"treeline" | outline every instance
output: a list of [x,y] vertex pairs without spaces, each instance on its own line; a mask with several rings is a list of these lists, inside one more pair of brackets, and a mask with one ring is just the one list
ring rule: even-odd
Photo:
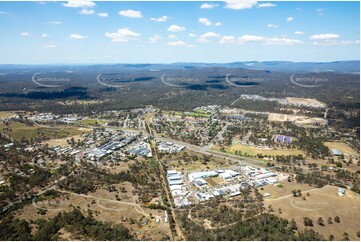
[[187,212],[181,212],[180,218],[182,222],[181,224],[187,240],[192,240],[199,241],[197,240],[222,241],[238,241],[242,240],[255,241],[259,240],[264,241],[272,240],[277,241],[302,240],[306,241],[317,240],[324,240],[320,234],[312,230],[298,231],[297,233],[297,224],[296,226],[285,219],[276,216],[271,214],[262,214],[246,220],[244,221],[240,221],[234,225],[229,226],[221,229],[208,230],[188,219]]
[[[94,219],[91,213],[85,217],[77,208],[72,211],[67,213],[60,213],[56,216],[48,220],[39,219],[33,223],[30,223],[24,220],[14,219],[10,216],[2,220],[0,224],[0,240],[4,241],[15,240],[20,240],[27,241],[31,240],[40,241],[61,240],[62,239],[59,235],[59,230],[64,229],[71,234],[73,239],[78,240],[96,240],[100,241],[111,240],[116,240],[120,241],[125,240],[134,240],[134,239],[127,228],[120,224],[112,226],[107,223],[100,222]],[[36,230],[33,234],[30,226],[35,226]]]

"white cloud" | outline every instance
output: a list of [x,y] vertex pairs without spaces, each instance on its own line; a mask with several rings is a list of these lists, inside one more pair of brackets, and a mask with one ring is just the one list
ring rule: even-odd
[[200,8],[203,9],[211,9],[219,6],[219,4],[209,3],[205,3],[201,5]]
[[161,16],[163,17],[155,18],[154,17],[150,18],[151,21],[160,22],[165,22],[171,18],[168,16]]
[[69,38],[74,39],[79,39],[80,40],[81,39],[85,39],[89,37],[78,34],[71,34],[69,37]]
[[121,10],[120,12],[119,10],[119,15],[126,17],[133,18],[142,18],[143,16],[142,17],[141,11],[127,10]]
[[317,35],[313,35],[309,38],[312,40],[319,40],[334,39],[340,38],[340,35],[336,34],[319,34]]
[[29,33],[27,32],[21,32],[20,35],[23,36],[29,36]]
[[212,38],[216,38],[220,37],[220,35],[216,33],[212,32],[208,32],[204,34],[200,36],[200,37],[197,41],[197,42],[202,43],[208,43],[213,42],[209,39]]
[[46,44],[48,45],[43,45],[43,48],[48,48],[46,49],[52,48],[56,48],[56,45],[52,44]]
[[359,45],[360,43],[360,41],[358,40],[353,40],[355,41],[349,40],[343,40],[327,39],[328,40],[315,41],[314,40],[313,45],[322,46],[342,46],[355,45]]
[[295,31],[294,34],[297,35],[303,35],[305,33],[302,31]]
[[196,37],[197,35],[193,33],[189,33],[188,36],[191,37]]
[[206,38],[215,37],[219,37],[220,35],[216,33],[212,32],[208,32],[206,33],[202,35],[201,34],[201,38]]
[[109,17],[108,13],[106,12],[102,12],[97,14],[99,15],[97,16],[102,17]]
[[178,37],[174,34],[170,34],[169,36],[168,34],[168,38],[172,39],[176,39]]
[[277,4],[269,3],[261,3],[257,5],[257,8],[262,8],[275,7],[276,5]]
[[167,45],[170,46],[187,46],[187,44],[183,41],[175,41],[173,42],[168,42]]
[[63,23],[60,21],[49,21],[49,24],[52,24],[59,25]]
[[67,7],[76,8],[93,8],[96,4],[93,2],[89,0],[69,0],[68,3],[63,3],[63,6]]
[[47,35],[49,34],[44,33],[40,36],[44,38],[50,37]]
[[249,9],[257,5],[257,0],[225,0],[226,4],[225,8],[241,10],[239,9]]
[[198,19],[199,23],[203,24],[207,26],[211,26],[212,24],[212,22],[206,18],[200,18]]
[[316,8],[316,13],[317,13],[321,16],[323,16],[324,12],[324,10],[320,8],[318,8],[317,10]]
[[95,13],[96,12],[92,9],[83,9],[78,13],[85,15],[91,15]]
[[280,38],[268,38],[267,40],[266,38],[266,43],[264,44],[269,45],[289,45],[302,44],[303,42],[297,39]]
[[222,23],[220,22],[216,22],[215,25],[216,26],[218,27],[222,25]]
[[238,40],[240,43],[253,42],[258,42],[264,40],[264,37],[260,36],[250,35],[244,35],[240,37],[239,36]]
[[232,43],[233,44],[237,43],[236,37],[234,36],[222,36],[222,37],[219,42],[219,43],[224,44]]
[[151,36],[149,39],[149,43],[157,43],[161,38],[161,36],[156,34],[156,35]]
[[182,26],[174,25],[170,25],[167,30],[171,32],[180,32],[186,30],[186,28]]
[[262,36],[250,35],[245,35],[238,37],[238,38],[234,36],[222,36],[219,42],[221,44],[244,44],[252,42],[256,42],[261,43],[267,45],[289,45],[302,44],[303,42],[299,40],[295,39],[281,38],[267,38]]
[[278,25],[272,24],[267,24],[267,27],[270,28],[278,28]]
[[111,41],[116,42],[120,42],[125,43],[130,41],[131,40],[137,40],[137,37],[141,36],[139,35],[141,34],[132,31],[127,28],[122,28],[115,32],[107,32],[105,33],[105,37],[107,37],[111,39]]
[[289,17],[285,20],[288,22],[290,22],[294,20],[294,18],[293,17]]

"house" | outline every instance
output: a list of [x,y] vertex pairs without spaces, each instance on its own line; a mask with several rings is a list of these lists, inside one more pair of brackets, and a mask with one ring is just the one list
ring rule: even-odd
[[198,178],[193,181],[194,185],[200,188],[205,186],[206,184],[207,186],[207,182],[202,178]]
[[292,141],[292,137],[282,135],[278,135],[276,139],[277,141],[277,142],[290,144]]
[[338,188],[338,195],[341,196],[345,195],[345,188]]
[[203,172],[198,172],[192,173],[188,175],[188,179],[192,182],[196,179],[201,178],[205,179],[206,178],[214,177],[218,176],[218,173],[215,171],[207,171]]
[[340,156],[343,154],[337,149],[331,149],[332,154],[335,156]]

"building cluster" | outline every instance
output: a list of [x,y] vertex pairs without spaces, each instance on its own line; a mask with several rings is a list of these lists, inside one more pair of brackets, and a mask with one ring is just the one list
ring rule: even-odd
[[158,149],[160,153],[175,154],[181,152],[185,147],[186,146],[179,145],[175,143],[171,142],[168,142],[156,141],[157,146],[158,144]]
[[[54,146],[53,150],[61,154],[76,155],[75,159],[76,158],[86,158],[92,161],[98,161],[105,157],[114,153],[124,157],[128,154],[142,156],[151,157],[152,155],[151,149],[149,143],[145,141],[146,139],[142,140],[139,134],[134,132],[125,132],[113,130],[98,129],[94,129],[92,133],[83,135],[84,139],[80,148],[79,145],[62,148],[59,146]],[[116,157],[113,157],[116,162],[120,159]]]
[[167,170],[167,178],[169,186],[173,199],[174,203],[176,207],[180,207],[189,205],[193,204],[188,200],[189,192],[186,186],[183,185],[183,178],[180,174],[180,173],[175,170]]
[[241,168],[242,172],[245,174],[249,177],[249,183],[255,187],[265,186],[266,185],[270,184],[274,184],[278,182],[278,179],[276,178],[277,174],[274,173],[269,171],[269,170],[262,168],[255,168],[251,166],[245,166]]
[[289,144],[292,143],[292,137],[281,135],[277,135],[276,138],[276,142]]
[[[251,166],[243,166],[232,169],[223,169],[200,171],[191,172],[186,175],[183,175],[175,170],[167,170],[167,177],[171,192],[177,207],[188,205],[189,202],[188,197],[192,195],[199,202],[205,201],[218,196],[234,197],[241,194],[241,190],[245,189],[251,186],[256,187],[264,186],[270,184],[274,184],[278,182],[277,175],[269,170],[261,168],[255,168]],[[216,179],[210,179],[212,178],[218,178]]]
[[77,115],[64,115],[62,116],[50,113],[40,113],[38,114],[25,116],[30,120],[32,120],[36,122],[54,122],[54,121],[66,123],[74,123],[82,119],[83,118]]
[[214,113],[222,107],[218,105],[210,105],[208,106],[203,106],[194,108],[193,111],[202,111],[209,114],[213,114]]
[[142,141],[138,143],[127,149],[127,153],[134,155],[140,156],[151,157],[152,157],[152,153],[150,144],[149,143],[145,141]]

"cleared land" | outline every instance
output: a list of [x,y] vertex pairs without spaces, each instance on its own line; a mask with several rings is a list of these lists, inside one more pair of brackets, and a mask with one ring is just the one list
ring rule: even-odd
[[341,153],[346,154],[352,155],[356,157],[359,157],[359,153],[356,152],[356,151],[346,144],[342,142],[325,142],[325,145],[331,149],[338,149]]
[[37,125],[32,126],[28,126],[24,123],[14,122],[15,123],[10,123],[7,127],[4,123],[0,123],[0,128],[3,132],[11,137],[16,140],[21,140],[23,136],[28,139],[35,138],[41,136],[46,137],[50,139],[56,139],[70,137],[83,134],[85,132],[77,127],[69,126],[46,127],[36,126]]
[[324,126],[327,124],[327,120],[326,120],[322,118],[312,118],[304,116],[292,115],[276,113],[270,113],[268,117],[268,121],[273,122],[287,122],[285,121],[293,122],[298,125],[303,126]]
[[[163,240],[167,236],[171,236],[169,224],[164,222],[163,215],[163,210],[154,210],[141,206],[137,201],[137,196],[133,194],[134,189],[130,183],[126,182],[115,186],[118,190],[122,187],[125,187],[127,193],[117,192],[109,192],[105,189],[99,189],[95,192],[87,195],[62,192],[60,197],[47,200],[38,201],[34,200],[33,204],[28,205],[18,211],[16,217],[28,220],[45,219],[54,217],[60,212],[64,212],[71,211],[75,207],[79,209],[85,214],[91,211],[95,219],[101,221],[116,224],[120,223],[129,228],[136,238],[140,240],[144,236],[153,240]],[[42,215],[38,213],[42,210],[46,210],[46,214]],[[149,223],[143,224],[144,219],[149,219]],[[160,221],[156,223],[156,217],[161,217]],[[115,199],[117,194],[120,200]]]
[[[276,148],[270,149],[265,149],[259,148],[252,146],[248,146],[241,144],[234,144],[231,146],[226,148],[226,152],[229,152],[235,154],[236,151],[241,151],[243,156],[245,154],[254,156],[258,154],[275,156],[278,155],[297,155],[301,154],[304,155],[304,152],[300,150],[294,149],[274,149]],[[221,149],[217,146],[212,146],[212,149],[219,151]]]
[[79,120],[78,124],[88,126],[86,125],[94,126],[99,125],[103,125],[109,122],[107,120],[91,119],[84,119],[80,121]]
[[325,104],[315,99],[304,98],[286,97],[286,99],[289,103],[299,105],[309,106],[318,107],[324,107],[325,105]]
[[13,116],[17,113],[13,112],[7,112],[3,111],[1,112],[0,113],[0,119],[4,118],[8,118]]
[[[267,208],[270,204],[273,207],[274,213],[284,217],[290,220],[294,218],[299,229],[311,228],[320,233],[327,239],[332,234],[335,238],[335,240],[342,240],[343,233],[348,232],[350,240],[359,240],[356,234],[360,229],[360,223],[359,219],[360,213],[360,196],[348,190],[343,197],[338,196],[338,188],[334,186],[326,186],[319,189],[303,184],[291,183],[285,182],[282,188],[270,185],[263,188],[262,194],[270,192],[271,196],[265,198],[265,204]],[[305,227],[303,221],[303,217],[308,217],[313,220],[313,227]],[[292,189],[300,189],[302,192],[302,197],[296,197],[292,195]],[[317,221],[319,217],[322,217],[324,221],[324,226],[319,225]],[[334,216],[339,216],[341,222],[337,224],[334,220]],[[333,224],[328,224],[327,219],[332,216]],[[280,214],[277,209],[282,209]],[[308,192],[310,196],[307,196],[307,190]],[[302,200],[304,196],[306,200]]]
[[[170,155],[172,156],[167,155],[163,158],[163,162],[166,164],[169,169],[174,168],[174,169],[189,170],[194,171],[192,170],[212,169],[221,168],[237,164],[236,163],[223,159],[215,157],[211,157],[209,162],[204,162],[203,156],[193,152],[186,150],[188,151],[183,151],[180,153],[176,155]],[[199,157],[195,160],[193,160],[193,155]],[[185,156],[184,153],[188,153]]]

